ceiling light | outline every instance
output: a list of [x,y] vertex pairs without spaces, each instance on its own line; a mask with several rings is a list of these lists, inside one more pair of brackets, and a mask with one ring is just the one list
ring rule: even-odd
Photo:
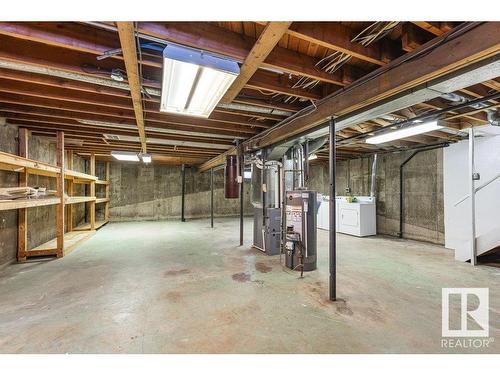
[[208,117],[240,72],[237,62],[214,56],[205,52],[175,45],[168,45],[163,52],[163,78],[160,111],[179,114],[204,117]]
[[144,153],[140,155],[143,162],[143,163],[148,164],[152,162],[152,158],[151,154],[145,153]]
[[137,154],[133,152],[119,151],[112,151],[111,154],[115,159],[122,161],[139,161],[139,158]]
[[415,135],[437,130],[443,127],[439,125],[437,121],[432,121],[430,122],[422,123],[422,124],[405,127],[395,131],[386,132],[386,133],[367,138],[365,143],[374,144],[378,144],[387,142],[399,139],[410,137]]
[[314,160],[318,158],[317,154],[312,154],[310,155],[309,155],[308,159],[309,161]]

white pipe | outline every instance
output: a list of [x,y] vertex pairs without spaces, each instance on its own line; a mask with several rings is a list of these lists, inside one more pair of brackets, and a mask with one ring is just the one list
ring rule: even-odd
[[375,197],[376,182],[376,178],[377,160],[377,154],[375,154],[374,157],[372,165],[371,182],[370,196],[373,197]]
[[469,176],[470,182],[469,187],[470,191],[469,191],[471,199],[470,209],[471,221],[470,246],[471,256],[471,265],[476,267],[477,263],[476,235],[475,210],[475,181],[473,177],[474,171],[474,129],[472,126],[469,130]]

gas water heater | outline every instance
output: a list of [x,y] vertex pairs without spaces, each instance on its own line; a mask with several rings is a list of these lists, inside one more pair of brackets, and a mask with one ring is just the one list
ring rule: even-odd
[[317,192],[309,190],[300,190],[286,191],[286,204],[285,209],[286,231],[285,254],[286,266],[291,269],[305,272],[315,270],[317,266],[317,239],[316,218],[320,202],[318,201]]

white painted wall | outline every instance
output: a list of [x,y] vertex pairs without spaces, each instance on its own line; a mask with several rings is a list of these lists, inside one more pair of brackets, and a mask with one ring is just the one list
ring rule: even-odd
[[[469,193],[468,148],[468,141],[464,140],[444,149],[443,173],[444,183],[444,213],[445,235],[445,247],[452,249],[462,248],[469,241],[471,221],[470,214],[470,198],[457,206],[453,206],[456,202]],[[476,188],[500,172],[500,128],[486,126],[477,129],[476,134],[482,134],[486,136],[475,138],[475,161],[476,171],[480,173],[481,177],[480,181],[476,181]],[[500,178],[476,194],[476,235],[478,239],[482,236],[490,236],[498,230],[498,238],[500,242]]]

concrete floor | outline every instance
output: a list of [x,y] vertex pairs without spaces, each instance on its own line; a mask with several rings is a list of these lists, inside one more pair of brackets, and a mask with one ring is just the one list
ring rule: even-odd
[[245,221],[246,245],[238,248],[238,221],[234,219],[218,219],[215,229],[209,229],[209,221],[111,223],[99,230],[96,235],[68,256],[58,260],[33,262],[10,266],[0,272],[0,352],[8,353],[373,353],[455,352],[459,350],[441,349],[441,287],[490,287],[490,335],[494,340],[488,349],[464,350],[479,353],[500,351],[500,269],[483,266],[476,268],[454,261],[451,251],[429,244],[379,237],[360,239],[339,234],[338,267],[338,295],[342,300],[334,303],[328,302],[328,232],[319,231],[319,269],[298,280],[297,274],[281,268],[279,257],[268,257],[250,247],[252,224],[250,220]]

